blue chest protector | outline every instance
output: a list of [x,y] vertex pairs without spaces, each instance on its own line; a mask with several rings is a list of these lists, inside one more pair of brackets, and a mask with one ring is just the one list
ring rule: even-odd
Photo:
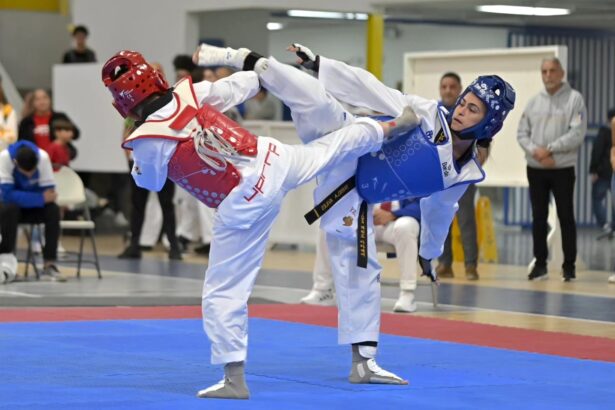
[[[367,154],[359,158],[356,174],[356,187],[361,197],[372,204],[412,197],[418,197],[427,196],[444,188],[444,184],[437,146],[428,140],[420,126],[405,134],[384,142],[381,150],[373,153]],[[378,116],[377,120],[386,119]]]

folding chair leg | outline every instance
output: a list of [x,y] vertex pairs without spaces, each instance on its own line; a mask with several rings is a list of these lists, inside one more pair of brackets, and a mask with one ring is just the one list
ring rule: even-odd
[[80,242],[78,258],[77,267],[77,278],[80,278],[80,272],[83,254],[83,249],[85,237],[83,230],[81,230],[80,233]]
[[36,264],[36,255],[33,253],[32,252],[30,258],[36,278],[38,281],[40,278],[40,271]]
[[33,233],[34,225],[30,225],[29,229],[25,229],[25,233],[28,244],[27,254],[26,259],[26,266],[24,274],[24,277],[28,277],[29,270],[29,266],[32,265],[35,275],[36,279],[39,280],[40,278],[40,273],[36,264],[36,257],[32,251],[32,247]]
[[99,279],[102,279],[101,271],[100,270],[99,261],[95,240],[95,235],[94,230],[89,230],[89,235],[91,240],[92,248],[95,260],[95,265],[97,270],[97,274]]
[[25,268],[24,277],[27,278],[28,276],[30,263],[31,263],[32,246],[31,239],[32,235],[30,231],[26,228],[24,231],[28,245],[26,259],[26,264]]
[[[36,256],[33,252],[31,255],[32,259],[32,265],[36,275],[37,280],[40,279],[40,269],[37,267],[36,262]],[[42,225],[37,225],[38,231],[39,245],[41,249],[44,249],[44,236],[42,231],[40,227]]]
[[432,301],[434,309],[435,308],[438,306],[438,288],[437,284],[432,282],[431,285]]

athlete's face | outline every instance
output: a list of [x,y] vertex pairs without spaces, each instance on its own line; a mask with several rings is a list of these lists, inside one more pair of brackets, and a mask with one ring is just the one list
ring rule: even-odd
[[453,118],[450,126],[453,131],[459,132],[472,127],[479,123],[484,117],[486,113],[486,109],[483,102],[473,93],[468,92],[461,100],[455,109],[453,114]]

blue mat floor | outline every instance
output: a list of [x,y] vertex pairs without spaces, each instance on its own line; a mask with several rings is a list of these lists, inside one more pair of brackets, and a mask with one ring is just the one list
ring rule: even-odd
[[130,320],[110,321],[0,324],[0,409],[7,409],[295,409],[579,409],[615,409],[615,364],[404,337],[383,335],[379,355],[379,364],[409,379],[410,386],[354,385],[347,382],[350,362],[349,347],[336,345],[336,329],[260,319],[250,320],[250,346],[247,378],[252,397],[249,401],[204,400],[195,398],[195,392],[220,380],[223,373],[219,367],[209,365],[209,346],[199,320]]

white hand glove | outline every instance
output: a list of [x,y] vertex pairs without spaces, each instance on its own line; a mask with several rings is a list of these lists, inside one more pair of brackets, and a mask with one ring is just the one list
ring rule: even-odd
[[309,48],[298,43],[293,43],[288,47],[288,51],[295,52],[298,57],[297,62],[305,68],[313,71],[318,72],[319,66],[319,56],[314,54]]

